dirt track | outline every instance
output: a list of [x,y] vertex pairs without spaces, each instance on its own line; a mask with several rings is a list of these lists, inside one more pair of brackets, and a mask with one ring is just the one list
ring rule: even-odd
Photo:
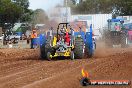
[[[108,79],[115,80],[122,79],[131,80],[132,82],[132,48],[124,49],[118,48],[110,49],[106,49],[101,46],[98,46],[98,48],[94,57],[90,59],[82,59],[73,61],[69,60],[48,61],[43,61],[39,60],[39,55],[38,50],[28,50],[4,49],[0,49],[0,88],[16,88],[20,87],[29,88],[83,88],[80,84],[79,80],[81,79],[81,68],[85,68],[89,73],[91,79],[97,79],[104,80],[102,79],[110,80]],[[87,88],[132,88],[132,85],[128,86],[91,86]]]

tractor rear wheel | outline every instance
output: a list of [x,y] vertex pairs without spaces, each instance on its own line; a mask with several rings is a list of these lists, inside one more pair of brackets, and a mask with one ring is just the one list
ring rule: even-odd
[[74,54],[76,59],[82,59],[84,56],[84,43],[82,38],[80,37],[76,37],[75,39],[75,43]]
[[45,51],[46,59],[51,60],[51,58],[49,58],[49,53],[52,55],[54,55],[54,50],[50,45],[50,39],[47,39],[45,46]]
[[52,55],[53,53],[53,49],[50,45],[50,39],[49,37],[46,41],[46,43],[41,46],[40,49],[40,58],[44,60],[44,59],[48,59],[49,61],[49,58],[47,54],[48,54],[49,51]]

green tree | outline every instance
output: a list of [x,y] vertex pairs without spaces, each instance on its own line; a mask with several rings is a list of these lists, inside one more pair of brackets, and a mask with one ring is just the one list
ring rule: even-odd
[[35,9],[37,10],[33,11],[32,18],[32,23],[35,24],[45,24],[49,21],[48,17],[46,13],[43,9]]
[[[22,22],[30,20],[29,15],[32,13],[31,10],[28,9],[29,5],[29,1],[27,0],[12,0],[12,2],[18,6],[20,9],[21,7],[21,11],[19,20]],[[28,18],[29,18],[29,19],[28,20]]]
[[[121,11],[121,15],[132,15],[132,0],[117,0],[120,2],[117,3],[118,9],[119,10]],[[118,3],[119,3],[119,4],[118,5]]]
[[77,0],[71,0],[74,5],[77,3]]
[[75,8],[70,7],[76,11],[76,13],[81,14],[90,14],[105,13],[113,13],[115,16],[120,15],[132,15],[132,0],[87,0],[83,1],[81,3],[77,4]]
[[32,12],[30,12],[32,11],[28,9],[29,5],[29,1],[27,0],[0,0],[0,22],[1,26],[5,23],[12,23],[12,24],[18,21],[21,21],[22,22],[30,20],[31,19],[29,19]]

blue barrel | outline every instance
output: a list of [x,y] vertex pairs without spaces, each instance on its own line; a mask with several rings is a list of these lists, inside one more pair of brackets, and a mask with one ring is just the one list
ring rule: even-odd
[[38,45],[39,43],[39,38],[32,38],[32,41],[31,41],[33,45]]
[[39,37],[40,46],[43,46],[41,45],[45,44],[46,40],[46,36],[44,34],[40,34]]
[[22,32],[17,32],[15,33],[19,36],[22,36]]
[[32,50],[35,46],[38,46],[40,42],[39,43],[39,38],[32,38],[31,41],[31,46]]

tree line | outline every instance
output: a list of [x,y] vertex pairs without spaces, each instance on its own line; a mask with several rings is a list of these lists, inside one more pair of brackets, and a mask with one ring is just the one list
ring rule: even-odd
[[132,0],[79,0],[79,3],[77,3],[77,0],[71,0],[72,2],[72,6],[70,3],[71,9],[72,7],[72,12],[75,14],[94,14],[103,13],[101,14],[107,13],[111,13],[116,16],[123,15],[132,15]]
[[[29,0],[0,0],[0,26],[3,26],[5,22],[6,23],[9,23],[13,24],[17,22],[26,22],[37,23],[35,22],[37,19],[37,22],[40,18],[38,18],[40,15],[47,18],[43,18],[47,20],[48,20],[48,18],[44,10],[40,9],[35,10],[29,9]],[[46,22],[41,19],[41,23],[44,22]]]

